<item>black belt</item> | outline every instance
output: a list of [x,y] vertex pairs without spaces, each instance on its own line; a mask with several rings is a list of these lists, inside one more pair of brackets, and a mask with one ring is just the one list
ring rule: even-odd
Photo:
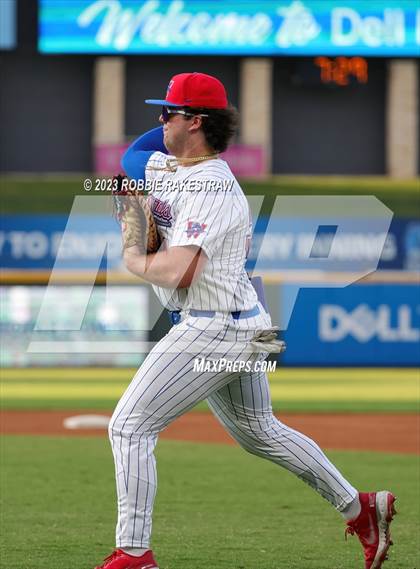
[[[235,320],[245,318],[249,318],[260,314],[260,308],[256,305],[251,310],[234,311],[230,313]],[[189,316],[195,317],[199,317],[212,318],[216,315],[216,311],[206,310],[202,310],[190,309],[188,312]],[[175,311],[169,311],[169,318],[173,325],[178,324],[181,319],[181,310]]]

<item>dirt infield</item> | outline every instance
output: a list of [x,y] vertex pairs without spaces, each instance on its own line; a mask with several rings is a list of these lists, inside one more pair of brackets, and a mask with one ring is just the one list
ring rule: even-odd
[[[286,413],[281,415],[281,421],[314,439],[324,448],[348,450],[366,450],[416,454],[420,454],[420,414],[304,414]],[[49,411],[38,412],[28,411],[6,411],[1,414],[0,432],[11,434],[92,436],[106,436],[106,429],[83,429],[69,430],[63,426],[64,419],[77,415],[100,414],[97,410],[91,413],[78,411],[71,412]],[[209,412],[192,412],[180,418],[167,428],[160,436],[165,439],[210,443],[236,444]]]

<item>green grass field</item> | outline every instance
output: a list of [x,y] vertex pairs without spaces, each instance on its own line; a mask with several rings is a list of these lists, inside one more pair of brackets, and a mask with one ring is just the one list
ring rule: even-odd
[[[339,368],[320,369],[304,368],[283,368],[270,375],[270,384],[274,410],[280,411],[346,411],[353,412],[419,411],[420,375],[417,369]],[[113,409],[136,371],[128,368],[112,369],[83,368],[63,369],[2,369],[0,384],[3,409]]]
[[[344,542],[344,526],[340,516],[320,497],[295,477],[272,464],[253,457],[234,447],[161,441],[158,445],[159,486],[154,518],[153,546],[162,569],[362,569],[361,552],[356,538]],[[2,439],[2,543],[1,568],[14,569],[91,569],[109,552],[113,545],[115,517],[113,466],[109,445],[105,438],[38,437],[6,436]],[[393,524],[394,548],[387,569],[414,569],[419,567],[419,510],[418,461],[416,457],[370,453],[332,452],[328,455],[356,486],[367,489],[387,487],[397,494],[399,515]]]
[[[163,440],[157,446],[159,485],[154,518],[153,544],[162,569],[361,569],[363,565],[358,540],[344,541],[344,527],[339,515],[307,486],[282,469],[247,454],[237,447],[176,442]],[[0,566],[9,569],[91,569],[113,548],[115,516],[114,466],[107,437],[43,437],[2,435],[1,439],[1,508],[2,546]],[[279,369],[270,377],[275,410],[324,411],[418,411],[419,372],[411,369],[297,369]],[[1,392],[3,409],[112,409],[134,373],[134,369],[3,369],[1,375]],[[357,488],[370,489],[389,488],[397,494],[400,514],[394,524],[395,547],[387,569],[418,569],[419,565],[419,457],[369,452],[335,452],[327,454]]]

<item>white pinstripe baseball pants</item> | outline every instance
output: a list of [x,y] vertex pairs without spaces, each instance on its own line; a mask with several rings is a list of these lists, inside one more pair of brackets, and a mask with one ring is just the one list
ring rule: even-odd
[[224,357],[234,361],[262,359],[266,354],[245,354],[247,343],[257,329],[270,326],[270,317],[261,309],[261,314],[253,318],[234,320],[230,315],[222,319],[219,314],[214,318],[194,318],[187,316],[158,343],[147,357],[116,407],[109,426],[109,433],[115,464],[118,501],[118,519],[116,531],[116,547],[149,548],[152,522],[152,512],[156,489],[156,466],[154,452],[158,434],[175,419],[205,399],[217,418],[244,449],[251,453],[271,461],[293,472],[316,490],[339,510],[343,509],[357,496],[357,492],[343,477],[311,439],[286,426],[273,416],[267,376],[262,372],[235,373],[225,372],[198,372],[193,369],[195,357],[217,359]]

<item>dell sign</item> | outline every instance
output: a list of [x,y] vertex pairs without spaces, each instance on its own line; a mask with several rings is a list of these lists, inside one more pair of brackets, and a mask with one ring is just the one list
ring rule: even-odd
[[[418,284],[355,284],[342,289],[304,289],[300,291],[285,338],[287,342],[287,350],[282,357],[284,363],[293,365],[416,366],[420,365],[420,299]],[[282,290],[282,298],[287,294],[286,285]]]
[[366,343],[374,339],[383,343],[394,342],[420,342],[420,329],[413,327],[414,316],[412,307],[408,304],[402,304],[393,308],[387,304],[381,304],[374,309],[367,304],[360,304],[355,309],[348,311],[338,304],[324,304],[319,307],[318,318],[319,340],[325,342],[338,343],[348,338],[353,338],[360,343]]
[[44,53],[104,53],[280,55],[357,55],[418,57],[420,42],[420,8],[414,0],[342,0],[262,0],[258,3],[233,0],[208,2],[200,0],[73,0],[67,3],[60,0],[39,0],[39,50]]

